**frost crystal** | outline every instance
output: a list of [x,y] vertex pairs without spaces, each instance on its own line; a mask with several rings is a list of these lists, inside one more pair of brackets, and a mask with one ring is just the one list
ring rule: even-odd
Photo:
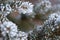
[[26,14],[26,12],[28,16],[29,15],[33,12],[33,6],[35,6],[31,3],[27,2],[21,2],[23,3],[19,6],[18,10],[21,15],[21,13]]

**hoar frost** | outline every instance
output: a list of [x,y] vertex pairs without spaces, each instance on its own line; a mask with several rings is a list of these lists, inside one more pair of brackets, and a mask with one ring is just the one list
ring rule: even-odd
[[24,32],[20,31],[18,31],[17,26],[16,24],[8,20],[4,20],[2,23],[0,20],[0,25],[3,37],[5,37],[6,40],[6,34],[8,34],[10,39],[13,40],[27,40],[27,38],[28,34]]
[[53,32],[57,31],[55,30],[59,28],[60,21],[59,18],[60,20],[60,15],[57,13],[59,12],[51,14],[48,18],[49,19],[45,21],[44,23],[45,31],[45,35],[46,33],[49,37],[52,33],[53,35]]
[[41,1],[39,4],[38,2],[34,9],[35,12],[42,14],[44,14],[50,10],[52,5],[51,6],[51,2],[49,0],[45,0]]
[[23,3],[19,6],[18,10],[20,14],[23,13],[24,14],[31,15],[32,12],[33,14],[33,6],[35,6],[31,3],[27,2],[21,2]]

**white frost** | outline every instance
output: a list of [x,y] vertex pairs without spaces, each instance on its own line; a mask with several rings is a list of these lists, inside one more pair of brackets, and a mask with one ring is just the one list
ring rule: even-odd
[[44,14],[50,10],[52,6],[50,1],[48,0],[43,0],[39,3],[37,3],[37,5],[35,6],[35,10],[38,14],[39,11],[40,14]]
[[21,2],[23,3],[19,6],[18,10],[21,15],[21,13],[26,14],[26,12],[29,16],[33,11],[33,6],[35,6],[31,3],[27,2]]

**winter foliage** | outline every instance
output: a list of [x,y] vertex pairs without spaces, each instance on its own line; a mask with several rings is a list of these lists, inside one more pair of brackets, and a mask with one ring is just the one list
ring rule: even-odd
[[[0,34],[2,35],[3,38],[3,40],[60,40],[60,12],[59,11],[60,11],[59,7],[60,8],[60,5],[57,6],[56,5],[52,6],[52,3],[49,0],[40,0],[40,2],[39,3],[34,4],[28,1],[17,1],[17,0],[10,2],[8,1],[9,2],[5,1],[5,2],[0,1],[3,3],[0,3],[0,31],[2,32]],[[22,31],[18,28],[19,26],[15,23],[13,21],[11,21],[7,18],[8,15],[12,14],[13,16],[15,16],[14,14],[16,13],[13,13],[13,12],[17,12],[16,16],[18,13],[19,17],[22,17],[20,19],[23,19],[23,20],[20,20],[24,22],[23,20],[26,18],[29,19],[32,22],[32,24],[34,24],[34,28],[31,30],[27,32]],[[36,18],[36,14],[38,17],[41,17],[41,18],[46,18],[44,21],[42,20],[41,21],[43,21],[43,23],[42,24],[38,24],[38,25],[34,23],[33,21],[35,21],[34,19]],[[40,18],[37,18],[40,21]],[[26,22],[26,23],[28,23]],[[12,13],[13,13],[13,14]],[[26,21],[26,20],[25,20]],[[37,20],[36,21],[37,21]],[[21,25],[20,25],[21,26]],[[27,29],[28,29],[28,28]]]
[[35,6],[31,3],[27,2],[22,2],[22,3],[19,7],[18,9],[20,13],[26,14],[24,13],[30,13],[27,15],[31,15],[29,14],[33,12],[33,6]]
[[42,14],[46,14],[46,12],[47,12],[51,9],[51,5],[52,6],[50,1],[48,0],[42,0],[39,4],[38,2],[34,9],[35,11],[36,12]]

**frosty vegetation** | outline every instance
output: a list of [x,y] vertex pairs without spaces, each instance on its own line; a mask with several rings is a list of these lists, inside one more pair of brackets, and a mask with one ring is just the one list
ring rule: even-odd
[[42,0],[39,4],[38,2],[34,8],[34,11],[37,13],[44,14],[49,11],[50,11],[51,7],[51,2],[48,0]]
[[[35,27],[37,28],[33,28],[35,29],[29,32],[29,34],[28,39],[33,40],[39,40],[39,39],[43,40],[47,39],[45,40],[60,40],[60,37],[59,39],[60,36],[57,36],[57,35],[53,33],[56,32],[60,27],[59,28],[60,21],[60,17],[59,13],[54,13],[50,15],[49,14],[48,20],[45,21],[43,25],[39,25]],[[57,39],[57,37],[58,37],[58,38]]]
[[[31,3],[26,1],[27,2],[21,1],[16,1],[5,3],[4,2],[0,3],[0,28],[1,34],[3,38],[3,40],[60,40],[60,36],[56,33],[59,32],[60,32],[60,13],[58,9],[57,8],[56,6],[54,9],[50,1],[48,0],[42,0],[38,3],[35,4],[37,5],[35,5]],[[18,29],[18,25],[17,25],[8,19],[7,16],[13,12],[13,11],[17,11],[18,12],[20,16],[24,15],[30,19],[31,17],[32,21],[36,16],[37,14],[42,15],[42,14],[45,15],[46,15],[46,13],[49,13],[48,17],[47,15],[47,18],[42,25],[34,25],[34,29],[29,31],[30,32],[25,32],[21,31]],[[51,11],[50,14],[49,12],[50,10]],[[56,12],[55,10],[56,8]],[[40,17],[40,16],[39,15],[39,17]],[[44,17],[44,18],[45,18],[46,17]],[[55,33],[55,34],[54,35],[54,33]],[[43,17],[43,16],[42,16],[42,17]]]

